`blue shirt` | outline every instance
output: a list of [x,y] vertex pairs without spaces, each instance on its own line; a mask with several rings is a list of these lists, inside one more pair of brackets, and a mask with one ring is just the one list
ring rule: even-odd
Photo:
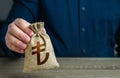
[[5,43],[5,39],[4,39],[8,24],[17,18],[22,18],[26,20],[31,23],[39,21],[44,21],[46,30],[50,37],[52,41],[54,48],[56,56],[69,57],[112,57],[116,55],[114,53],[115,49],[115,45],[117,45],[117,49],[116,49],[119,55],[120,33],[120,26],[119,28],[120,22],[120,1],[118,0],[14,0],[14,5],[13,5],[5,24],[2,30],[2,46],[7,56],[17,56],[21,55],[10,51],[6,46]]

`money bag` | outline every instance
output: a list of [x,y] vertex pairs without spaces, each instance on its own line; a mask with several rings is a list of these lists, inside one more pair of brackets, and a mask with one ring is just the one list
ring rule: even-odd
[[59,67],[59,63],[57,61],[54,51],[51,40],[50,39],[49,35],[45,32],[42,31],[42,30],[44,27],[44,22],[36,22],[38,23],[34,23],[30,25],[30,27],[33,31],[35,34],[32,36],[27,48],[26,47],[25,52],[24,67],[23,72],[28,72],[41,70],[46,69],[57,68]]

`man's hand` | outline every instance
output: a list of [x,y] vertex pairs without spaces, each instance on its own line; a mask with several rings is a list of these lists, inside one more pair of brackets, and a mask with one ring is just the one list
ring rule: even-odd
[[33,34],[34,34],[32,30],[29,28],[30,24],[30,23],[24,20],[25,19],[17,18],[16,20],[9,24],[7,32],[5,38],[6,44],[9,49],[19,53],[24,53],[25,47],[26,49],[28,42],[29,44],[30,38]]

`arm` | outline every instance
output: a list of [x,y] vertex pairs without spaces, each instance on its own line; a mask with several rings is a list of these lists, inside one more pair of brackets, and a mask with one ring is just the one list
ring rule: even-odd
[[37,21],[38,10],[39,2],[38,1],[40,0],[14,0],[14,3],[11,10],[5,23],[2,29],[1,30],[0,35],[1,33],[0,37],[1,35],[0,40],[1,38],[1,43],[0,48],[1,46],[4,51],[6,55],[6,56],[13,57],[19,57],[24,54],[21,54],[14,52],[10,50],[9,49],[6,45],[5,38],[6,33],[8,28],[8,25],[12,22],[17,18],[21,18],[31,23]]

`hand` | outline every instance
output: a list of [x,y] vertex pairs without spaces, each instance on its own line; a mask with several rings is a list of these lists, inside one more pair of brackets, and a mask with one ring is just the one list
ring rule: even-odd
[[9,49],[14,51],[15,52],[20,53],[24,53],[25,47],[26,49],[28,42],[29,44],[30,38],[33,34],[34,34],[32,30],[29,28],[30,24],[30,23],[24,20],[25,19],[17,18],[16,20],[9,24],[7,32],[5,38],[6,44]]

